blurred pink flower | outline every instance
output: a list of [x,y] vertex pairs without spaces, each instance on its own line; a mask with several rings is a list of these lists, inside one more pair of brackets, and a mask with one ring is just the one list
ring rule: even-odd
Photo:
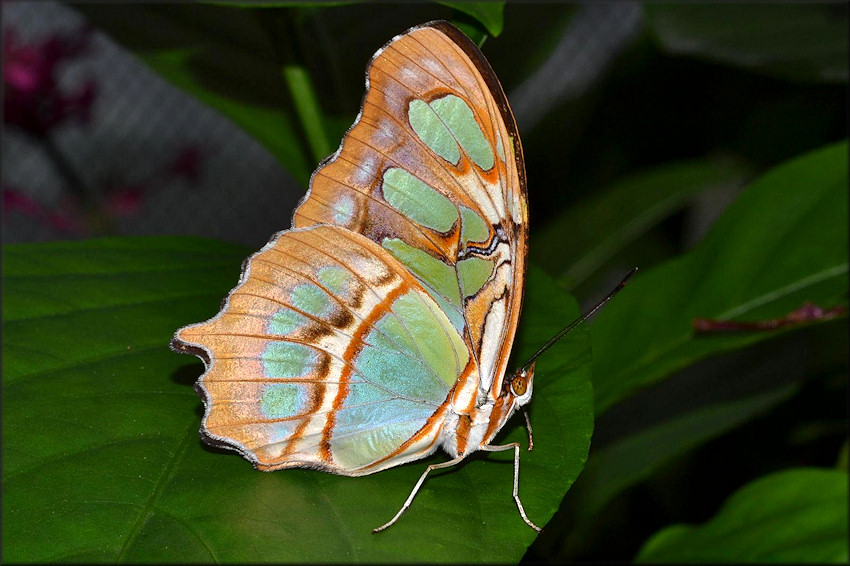
[[201,179],[203,162],[206,157],[207,150],[201,146],[189,144],[184,146],[170,163],[166,165],[165,170],[166,175],[176,178],[182,177],[193,184],[197,184]]
[[46,223],[60,232],[78,234],[85,231],[85,225],[75,209],[70,212],[62,212],[48,209],[38,202],[22,192],[12,188],[4,187],[2,192],[4,214],[14,210],[39,221]]
[[53,207],[46,207],[17,188],[3,187],[3,202],[5,211],[19,213],[60,231],[77,235],[112,233],[115,229],[114,220],[139,213],[150,195],[180,178],[195,186],[200,183],[209,150],[201,144],[186,144],[142,179],[130,183],[121,172],[114,172],[91,187],[82,186],[84,180],[78,176],[59,148],[52,144],[50,129],[72,120],[87,124],[96,94],[96,83],[91,79],[72,92],[64,92],[59,88],[61,66],[83,55],[90,47],[92,32],[91,27],[84,27],[70,34],[55,33],[41,42],[22,43],[16,30],[10,27],[3,32],[4,121],[40,138],[50,158],[57,163],[69,190],[62,203]]
[[89,80],[74,92],[68,93],[59,90],[57,77],[59,65],[82,55],[90,45],[92,30],[87,26],[70,35],[53,34],[39,44],[20,44],[15,28],[5,29],[3,43],[4,121],[40,137],[51,128],[69,119],[74,119],[81,123],[87,123],[90,118],[91,107],[96,95],[96,86],[94,80]]
[[109,194],[106,199],[105,208],[108,215],[115,217],[122,217],[131,216],[137,213],[141,208],[147,187],[140,185],[133,186],[119,187],[109,189]]
[[43,209],[42,205],[30,197],[14,189],[4,187],[3,192],[3,206],[4,210],[15,210],[23,213],[29,216],[38,216],[43,213]]

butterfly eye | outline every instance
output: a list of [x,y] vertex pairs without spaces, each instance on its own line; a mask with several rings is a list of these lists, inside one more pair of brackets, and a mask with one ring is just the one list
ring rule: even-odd
[[525,394],[527,390],[527,382],[524,376],[517,376],[510,382],[510,386],[513,393],[518,396],[521,396]]

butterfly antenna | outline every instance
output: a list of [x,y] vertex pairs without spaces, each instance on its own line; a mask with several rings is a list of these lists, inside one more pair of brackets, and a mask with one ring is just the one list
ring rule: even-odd
[[590,317],[598,310],[615,296],[627,283],[632,276],[639,270],[635,267],[620,281],[621,282],[593,307],[556,334],[549,340],[535,353],[530,358],[521,368],[520,372],[524,371],[544,352],[565,335],[572,330],[578,325]]

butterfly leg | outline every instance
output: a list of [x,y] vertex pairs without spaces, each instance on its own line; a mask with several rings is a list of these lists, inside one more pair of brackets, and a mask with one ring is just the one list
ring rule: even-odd
[[514,473],[513,496],[521,516],[526,523],[538,532],[542,532],[542,529],[529,520],[526,514],[518,495],[519,470],[520,458],[520,445],[516,441],[502,446],[484,445],[480,446],[480,450],[492,452],[502,451],[514,449]]
[[407,499],[401,508],[391,520],[385,524],[372,530],[372,533],[377,533],[382,531],[393,525],[410,506],[413,499],[429,473],[434,470],[450,467],[462,461],[464,457],[459,457],[452,460],[438,464],[433,464],[428,466],[415,485]]
[[528,451],[533,451],[533,438],[532,429],[529,417],[527,411],[523,410],[523,414],[525,418],[526,426],[527,429],[529,442]]

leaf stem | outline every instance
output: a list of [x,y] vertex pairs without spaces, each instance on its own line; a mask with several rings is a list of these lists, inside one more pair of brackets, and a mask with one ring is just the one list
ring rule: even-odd
[[331,153],[331,148],[323,126],[321,109],[309,75],[303,65],[289,64],[283,67],[282,71],[284,79],[295,106],[295,110],[307,139],[310,150],[316,162],[320,161]]

